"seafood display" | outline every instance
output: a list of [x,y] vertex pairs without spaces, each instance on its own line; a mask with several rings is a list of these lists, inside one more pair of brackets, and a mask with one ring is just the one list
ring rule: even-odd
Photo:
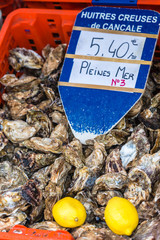
[[[86,222],[81,226],[74,229],[67,229],[76,240],[108,240],[140,240],[160,239],[160,92],[160,64],[154,61],[150,72],[145,91],[142,97],[115,127],[105,135],[98,136],[94,139],[88,139],[85,146],[79,140],[74,138],[67,120],[58,91],[57,87],[66,48],[66,44],[61,44],[55,48],[48,44],[42,51],[41,56],[32,50],[18,47],[10,51],[8,60],[13,69],[19,73],[18,75],[6,73],[0,80],[4,90],[2,97],[3,103],[0,110],[0,208],[0,231],[9,231],[15,224],[21,224],[28,227],[51,230],[65,229],[55,222],[52,215],[52,209],[55,203],[62,198],[67,196],[75,198],[83,204],[87,213]],[[139,222],[138,226],[130,237],[117,235],[110,230],[104,220],[104,213],[105,207],[109,200],[115,196],[127,198],[136,208],[139,216]]]

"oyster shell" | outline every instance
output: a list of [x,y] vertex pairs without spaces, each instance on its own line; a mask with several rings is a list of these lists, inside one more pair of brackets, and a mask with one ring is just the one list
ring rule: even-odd
[[52,118],[52,122],[57,124],[61,123],[65,125],[66,126],[68,126],[68,122],[66,116],[63,114],[57,111],[55,111],[51,113],[48,115]]
[[159,151],[153,154],[146,154],[139,159],[136,164],[136,167],[139,169],[144,171],[148,176],[150,178],[153,184],[156,180],[159,180],[160,168],[160,151]]
[[96,225],[92,224],[87,224],[87,223],[75,229],[71,232],[74,238],[78,240],[111,240],[123,240],[127,239],[129,240],[131,238],[126,238],[122,236],[119,236],[113,233],[110,229],[103,227],[96,227]]
[[144,171],[137,168],[132,168],[134,169],[131,169],[128,175],[128,179],[130,180],[130,183],[128,183],[127,187],[124,193],[124,197],[128,199],[132,204],[136,206],[143,201],[149,200],[150,194],[152,190],[151,187],[151,181],[147,175]]
[[110,153],[107,157],[105,167],[105,173],[115,172],[119,172],[125,175],[127,175],[126,171],[125,170],[122,165],[122,162],[120,158],[120,152],[119,148],[117,148],[112,151]]
[[78,192],[84,190],[91,190],[94,184],[97,177],[95,174],[90,171],[90,169],[85,166],[84,167],[80,169],[78,167],[74,172],[73,179],[69,189],[68,190],[69,194],[77,193]]
[[64,143],[68,143],[68,134],[67,129],[65,125],[61,123],[59,123],[54,129],[51,133],[50,138],[52,139],[53,137],[53,139],[57,138],[59,139]]
[[42,76],[45,77],[49,76],[51,73],[59,67],[63,60],[66,46],[66,44],[62,44],[57,47],[55,48],[50,48],[48,56],[43,66],[42,71]]
[[95,211],[98,206],[96,202],[96,201],[93,200],[92,197],[93,199],[91,192],[87,191],[86,192],[84,191],[80,191],[82,192],[78,192],[76,196],[74,197],[82,203],[86,210],[87,216],[86,221],[89,222],[93,221],[94,219],[94,215]]
[[8,161],[4,161],[0,163],[0,192],[2,193],[9,190],[19,187],[26,183],[26,182],[28,179],[27,175],[19,168],[15,166],[14,166]]
[[7,144],[8,143],[8,139],[7,139],[2,131],[0,131],[0,151],[2,151]]
[[122,173],[113,172],[111,173],[107,173],[103,175],[96,179],[95,184],[92,190],[92,194],[95,195],[96,195],[98,191],[103,190],[120,190],[124,188],[127,184],[128,182],[127,175],[122,174]]
[[101,221],[105,221],[104,213],[105,211],[105,207],[100,207],[96,209],[95,208],[94,214],[97,218],[103,220]]
[[140,122],[142,122],[147,128],[155,130],[160,129],[160,115],[157,109],[155,108],[149,108],[151,109],[146,109],[142,112],[139,114],[139,118]]
[[24,67],[34,69],[41,69],[43,65],[43,61],[42,57],[32,50],[27,49],[23,48],[18,48],[18,47],[9,51],[9,56],[8,60],[10,65],[17,71]]
[[85,165],[89,168],[91,169],[89,170],[96,174],[97,173],[101,171],[105,161],[105,159],[107,155],[104,145],[101,143],[95,142],[94,145],[94,149],[92,153],[86,158],[84,162],[85,162]]
[[63,150],[63,154],[65,158],[66,161],[72,165],[78,168],[82,168],[84,165],[83,160],[84,162],[84,158],[82,150],[82,145],[78,139],[74,139],[74,140],[70,142],[67,146],[64,146]]
[[41,221],[43,222],[38,222],[33,224],[29,226],[30,228],[39,229],[52,231],[61,230],[66,230],[64,229],[66,228],[62,227],[55,222],[53,221]]
[[[148,139],[144,130],[143,126],[141,124],[136,127],[131,135],[128,139],[127,143],[123,145],[120,151],[120,155],[122,162],[122,166],[126,169],[132,166],[135,166],[135,163],[137,159],[148,153],[149,153],[150,147],[150,145]],[[145,149],[144,147],[145,145]]]
[[122,193],[120,191],[110,190],[108,191],[99,191],[96,196],[96,199],[99,205],[104,206],[106,206],[109,200],[114,197],[116,196],[121,197],[123,197]]
[[131,109],[127,114],[126,117],[131,118],[136,117],[139,113],[141,111],[143,104],[143,102],[142,97],[141,99],[137,101],[137,102]]
[[160,239],[160,220],[159,218],[155,218],[150,220],[144,221],[139,225],[139,226],[132,239],[135,240],[149,240],[153,239],[158,240]]
[[14,213],[10,216],[4,218],[0,218],[0,231],[9,231],[10,229],[16,225],[21,224],[21,225],[24,224],[27,218],[27,217],[26,213],[19,211],[18,211]]
[[24,198],[23,198],[21,194],[21,190],[20,188],[18,189],[14,189],[13,191],[9,191],[5,192],[4,193],[0,195],[0,218],[3,217],[9,216],[20,210],[23,211],[25,211],[29,206],[26,202]]
[[48,165],[52,164],[55,160],[57,157],[57,156],[51,153],[44,154],[42,153],[36,153],[32,151],[28,151],[27,149],[15,149],[15,153],[13,159],[14,164],[15,164],[25,170],[29,172],[34,172],[39,169]]
[[27,112],[26,121],[29,125],[35,128],[37,132],[37,136],[44,137],[49,137],[52,129],[52,124],[48,116],[46,116],[48,115],[42,112],[43,111],[37,110],[32,109]]
[[33,137],[28,140],[23,141],[25,142],[21,142],[20,146],[29,148],[30,149],[39,150],[39,151],[47,153],[48,152],[57,153],[61,153],[62,151],[62,141],[58,139],[45,138],[35,137]]
[[3,121],[3,131],[5,135],[6,135],[8,139],[14,143],[18,143],[28,139],[35,135],[36,133],[36,129],[25,122],[21,120],[19,120],[11,121],[6,119],[6,120]]
[[[8,74],[4,75],[0,80],[0,83],[6,87],[11,87],[11,88],[19,86],[22,86],[23,87],[23,91],[24,89],[25,84],[31,83],[33,81],[37,80],[37,78],[33,76],[26,76],[19,78],[15,77],[17,76],[13,74]],[[10,89],[13,91],[18,90],[17,88],[13,88],[15,89]]]
[[156,190],[154,200],[155,205],[156,203],[156,207],[160,210],[160,183],[159,183]]
[[52,165],[51,164],[50,175],[51,175],[50,180],[48,184],[45,188],[45,190],[43,193],[43,195],[45,199],[45,205],[44,216],[45,220],[51,220],[53,219],[52,214],[52,209],[54,205],[62,196],[65,190],[64,185],[66,181],[67,177],[68,174],[71,169],[71,165],[65,161],[63,157],[58,157]]
[[151,219],[157,216],[158,214],[158,210],[157,210],[155,205],[154,202],[150,201],[151,202],[145,201],[143,201],[137,208],[138,215],[140,220],[146,220]]

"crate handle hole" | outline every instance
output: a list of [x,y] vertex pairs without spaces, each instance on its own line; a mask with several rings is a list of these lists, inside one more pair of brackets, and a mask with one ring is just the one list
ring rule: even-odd
[[27,34],[31,34],[31,31],[29,29],[25,29],[25,33]]
[[30,44],[35,44],[34,40],[32,39],[28,39]]
[[54,19],[47,19],[48,22],[55,22]]
[[49,26],[51,29],[56,28],[56,24],[50,23],[49,22]]
[[52,33],[52,35],[54,38],[58,38],[59,36],[59,34],[57,33]]

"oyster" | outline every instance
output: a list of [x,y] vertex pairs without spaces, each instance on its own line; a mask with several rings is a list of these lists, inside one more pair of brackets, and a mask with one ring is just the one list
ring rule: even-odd
[[43,191],[48,183],[50,178],[49,178],[52,164],[51,166],[48,166],[41,169],[37,171],[33,174],[31,179],[35,180],[35,182],[36,182],[39,189]]
[[132,116],[132,118],[137,116],[141,110],[142,109],[143,101],[141,97],[140,100],[137,101],[137,102],[131,109],[127,114],[126,117],[131,118]]
[[65,187],[64,187],[67,177],[68,174],[71,169],[71,165],[65,161],[63,157],[58,157],[52,165],[51,164],[50,175],[51,175],[50,180],[48,184],[45,188],[45,190],[43,193],[45,200],[45,205],[44,216],[45,220],[52,220],[52,209],[54,205],[62,196],[65,190]]
[[122,193],[120,191],[110,190],[108,191],[99,191],[96,196],[96,199],[99,205],[104,206],[106,206],[108,201],[112,198],[116,196],[121,197],[123,197]]
[[10,65],[17,71],[24,67],[34,69],[41,69],[43,65],[43,61],[42,57],[35,52],[36,51],[26,49],[24,48],[18,48],[18,47],[9,51],[9,56],[8,60]]
[[86,210],[87,216],[86,221],[89,222],[93,221],[94,219],[94,215],[95,211],[98,206],[96,202],[91,198],[93,198],[91,193],[88,191],[84,192],[86,191],[80,191],[82,192],[78,192],[76,196],[74,197],[78,200],[83,204]]
[[53,139],[57,138],[59,139],[64,143],[68,143],[68,134],[67,129],[65,125],[61,123],[59,123],[54,129],[51,133],[50,138],[52,139],[53,137]]
[[96,173],[100,172],[104,164],[105,160],[105,159],[107,155],[104,145],[101,143],[95,142],[94,145],[94,149],[92,153],[86,158],[84,162],[85,162],[85,164],[89,169],[90,167],[90,171],[91,171],[96,174]]
[[77,193],[78,192],[84,190],[88,190],[92,189],[93,186],[97,177],[95,174],[90,171],[90,169],[85,166],[81,169],[77,168],[74,173],[72,182],[69,189],[68,190],[69,194]]
[[100,207],[96,209],[95,208],[94,214],[97,218],[103,220],[101,221],[105,221],[104,213],[105,211],[105,207]]
[[159,183],[155,193],[154,202],[155,203],[157,208],[160,210],[160,183]]
[[150,201],[151,202],[147,201],[143,201],[137,208],[138,215],[140,220],[144,220],[151,219],[157,216],[158,214],[158,210],[157,210],[155,205],[154,202]]
[[111,173],[107,173],[103,175],[96,179],[95,184],[92,190],[92,194],[95,195],[96,195],[98,191],[103,190],[111,190],[115,189],[116,190],[120,190],[124,188],[127,184],[128,182],[127,175],[125,175],[121,173],[113,172]]
[[29,226],[30,228],[39,229],[52,231],[61,230],[66,230],[64,229],[66,228],[62,227],[55,222],[53,221],[41,221],[43,222],[38,222],[33,224]]
[[143,201],[149,200],[150,194],[152,190],[151,187],[151,181],[147,175],[144,171],[137,168],[132,168],[134,169],[131,169],[128,175],[128,179],[130,180],[124,193],[124,197],[128,199],[132,204],[136,206]]
[[135,240],[149,240],[153,239],[158,240],[160,239],[160,220],[157,216],[157,218],[151,219],[152,220],[143,221],[139,226],[132,239]]
[[10,216],[4,218],[0,218],[0,231],[8,231],[13,227],[16,225],[20,224],[22,224],[20,225],[25,224],[27,217],[26,213],[19,211],[18,211],[14,213]]
[[139,120],[148,128],[155,130],[160,129],[160,115],[157,109],[155,108],[149,108],[151,109],[146,109],[142,112],[139,115]]
[[67,146],[64,146],[63,150],[63,154],[64,156],[66,161],[74,166],[78,168],[82,168],[84,165],[83,160],[84,162],[84,158],[82,150],[82,145],[78,139],[74,139],[74,140],[70,142]]
[[25,122],[21,120],[19,120],[11,121],[6,119],[6,120],[3,121],[3,131],[5,135],[6,135],[8,139],[14,143],[18,143],[28,139],[35,135],[36,131],[36,129]]
[[33,149],[41,151],[46,153],[48,152],[57,153],[61,153],[62,151],[62,141],[58,139],[45,138],[35,137],[33,137],[28,140],[23,141],[25,142],[21,142],[20,146],[30,148],[28,149]]
[[39,169],[45,166],[49,165],[53,163],[57,157],[57,156],[51,153],[44,154],[42,153],[36,153],[32,151],[28,151],[27,149],[15,149],[15,155],[14,153],[13,161],[16,165],[29,172],[34,172]]
[[4,161],[0,163],[0,192],[2,193],[9,190],[19,187],[26,183],[26,182],[28,179],[27,175],[19,168],[15,166],[14,166],[8,161]]
[[136,168],[137,168],[144,171],[148,176],[151,179],[152,183],[153,183],[158,180],[159,180],[160,168],[160,151],[157,152],[153,154],[146,154],[139,159],[136,163]]
[[[122,236],[119,236],[113,233],[110,229],[103,227],[100,228],[93,224],[87,224],[87,223],[75,229],[71,232],[74,238],[78,240],[111,240],[124,240],[127,239]],[[131,238],[127,238],[128,240]]]
[[[12,74],[8,74],[4,75],[0,80],[0,83],[6,87],[10,87],[12,88],[14,87],[21,86],[23,87],[23,91],[24,89],[25,84],[31,83],[33,81],[37,80],[37,78],[33,76],[24,76],[20,78],[17,78],[16,75]],[[17,88],[13,88],[15,89],[10,89],[13,91],[18,90]]]
[[43,66],[42,71],[42,76],[45,77],[49,76],[52,72],[58,68],[62,62],[64,57],[65,47],[66,49],[66,44],[62,44],[57,47],[55,48],[50,48],[48,56]]
[[29,104],[24,101],[21,101],[15,98],[11,98],[10,100],[10,98],[5,92],[2,96],[2,99],[7,102],[7,106],[9,107],[11,117],[16,120],[19,119],[23,119],[26,114],[28,111],[28,110],[32,108],[34,106],[31,104]]
[[120,152],[119,148],[117,148],[112,151],[110,153],[107,157],[106,161],[105,170],[106,173],[113,172],[119,172],[125,175],[127,175],[126,171],[125,170],[122,165],[122,162],[120,158]]
[[13,191],[9,191],[5,192],[4,193],[0,195],[0,217],[4,217],[9,216],[16,212],[20,210],[23,211],[25,211],[29,206],[25,200],[22,196],[20,187],[19,189],[14,189]]
[[43,111],[37,110],[32,109],[27,112],[26,121],[29,125],[35,128],[37,132],[37,136],[43,137],[46,138],[44,137],[49,137],[52,129],[52,124],[48,116],[46,116],[48,115],[42,112]]
[[57,124],[61,123],[65,125],[66,126],[68,126],[68,123],[65,115],[57,111],[55,111],[50,114],[48,115],[52,118],[52,122]]
[[2,131],[0,131],[0,151],[2,151],[7,144],[8,143],[8,139],[7,139]]
[[120,151],[120,155],[122,162],[122,166],[126,169],[132,166],[135,166],[135,163],[137,159],[148,153],[149,153],[150,147],[150,145],[148,139],[144,130],[143,126],[141,124],[136,127],[131,135],[128,139],[127,143],[123,145]]

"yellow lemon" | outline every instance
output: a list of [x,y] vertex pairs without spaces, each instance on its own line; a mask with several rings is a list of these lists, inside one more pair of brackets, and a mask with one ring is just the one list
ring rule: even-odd
[[105,213],[104,214],[106,223],[111,230],[115,233],[119,235],[126,235],[130,236],[137,226],[139,220],[137,211],[133,204],[131,202],[124,198],[118,197],[113,197],[113,198],[109,200],[107,205],[105,209]]
[[57,202],[53,207],[52,212],[54,218],[57,223],[61,226],[69,228],[73,228],[77,227],[81,225],[85,222],[86,217],[86,215],[87,217],[85,208],[79,200],[69,197],[65,197]]

